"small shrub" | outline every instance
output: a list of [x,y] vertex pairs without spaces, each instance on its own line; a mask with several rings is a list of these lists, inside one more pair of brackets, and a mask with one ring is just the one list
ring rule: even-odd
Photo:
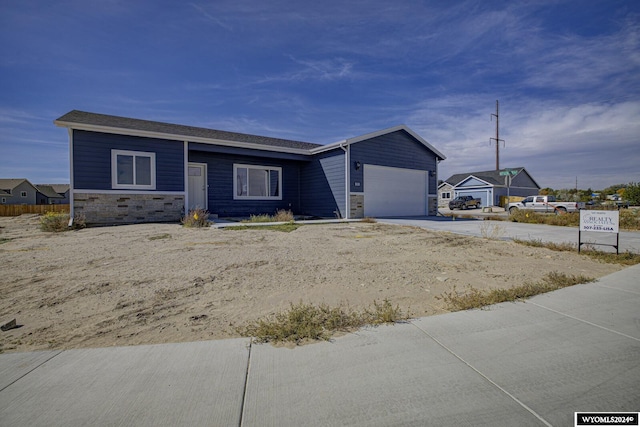
[[191,227],[195,228],[210,227],[210,222],[208,221],[209,213],[208,211],[199,208],[194,210],[189,211],[189,214],[182,218],[181,222],[184,227]]
[[86,227],[86,222],[83,214],[74,215],[74,220],[71,227],[69,227],[69,223],[70,215],[65,213],[53,212],[46,212],[40,219],[40,227],[42,231],[51,232],[61,232],[76,229],[81,229]]
[[275,215],[273,217],[273,221],[276,222],[289,222],[294,221],[294,216],[291,210],[284,210],[282,209],[277,211]]
[[497,240],[503,238],[505,233],[505,229],[502,225],[498,224],[492,224],[489,222],[483,222],[480,227],[481,236],[486,239],[493,240]]
[[366,223],[377,223],[377,220],[375,218],[369,217],[364,217],[361,221],[361,222]]

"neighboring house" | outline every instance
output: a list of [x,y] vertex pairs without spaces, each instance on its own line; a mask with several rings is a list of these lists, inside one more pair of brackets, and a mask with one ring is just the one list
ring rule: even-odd
[[453,199],[453,186],[446,181],[441,183],[438,187],[438,207],[448,207],[449,200]]
[[69,129],[71,158],[71,178],[70,197],[72,214],[83,213],[88,223],[122,223],[178,220],[188,210],[198,207],[206,209],[214,216],[247,216],[251,214],[273,213],[278,209],[290,209],[293,213],[321,217],[357,218],[367,216],[402,216],[433,215],[437,214],[437,168],[444,155],[406,126],[402,125],[327,145],[318,144],[91,113],[74,110],[55,120],[55,124]]
[[69,184],[35,184],[39,188],[44,186],[49,187],[60,197],[53,197],[49,199],[50,204],[69,204],[69,196],[70,188]]
[[51,204],[60,204],[59,201],[65,197],[55,191],[52,186],[48,185],[41,184],[37,184],[34,186],[38,189],[36,196],[36,203],[40,205]]
[[0,204],[25,205],[35,205],[37,200],[37,188],[26,179],[0,179],[0,190],[3,194],[0,194]]
[[[501,204],[501,197],[514,196],[525,197],[531,195],[538,195],[540,187],[527,171],[524,167],[513,168],[451,175],[445,182],[451,185],[453,192],[452,197],[465,196],[471,196],[482,199],[482,206],[497,206]],[[506,171],[515,171],[515,175],[505,176]]]

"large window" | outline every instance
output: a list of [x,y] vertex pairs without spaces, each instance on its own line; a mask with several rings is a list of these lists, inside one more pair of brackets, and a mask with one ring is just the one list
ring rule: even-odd
[[155,153],[118,150],[112,150],[112,187],[119,189],[141,189],[154,190],[156,186],[156,176]]
[[282,178],[282,169],[279,167],[273,167],[235,164],[234,167],[234,199],[275,200],[282,200],[282,190],[281,186]]

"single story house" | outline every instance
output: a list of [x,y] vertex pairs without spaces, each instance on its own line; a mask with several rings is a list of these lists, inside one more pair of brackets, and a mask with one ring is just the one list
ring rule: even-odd
[[26,179],[22,178],[17,179],[0,179],[0,204],[23,205],[36,205],[38,189]]
[[129,118],[73,110],[53,122],[68,129],[70,150],[70,203],[72,215],[82,213],[88,223],[107,224],[178,220],[186,211],[199,207],[207,210],[214,216],[247,216],[251,214],[273,213],[279,209],[290,209],[292,213],[320,217],[357,218],[367,216],[409,216],[437,214],[437,164],[446,157],[407,126],[402,125],[326,145]]
[[[525,197],[538,194],[541,188],[524,167],[456,174],[451,176],[439,186],[439,197],[444,196],[444,193],[453,192],[452,197],[465,196],[472,196],[475,198],[480,198],[484,207],[489,206],[501,206],[501,198],[509,196],[514,196]],[[450,184],[450,188],[447,188],[444,183]]]

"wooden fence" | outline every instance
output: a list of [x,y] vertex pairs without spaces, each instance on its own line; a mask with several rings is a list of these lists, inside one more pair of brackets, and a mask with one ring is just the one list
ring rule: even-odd
[[69,213],[69,204],[40,205],[4,205],[0,204],[0,216],[18,216],[24,214],[44,214],[47,212],[54,212]]

